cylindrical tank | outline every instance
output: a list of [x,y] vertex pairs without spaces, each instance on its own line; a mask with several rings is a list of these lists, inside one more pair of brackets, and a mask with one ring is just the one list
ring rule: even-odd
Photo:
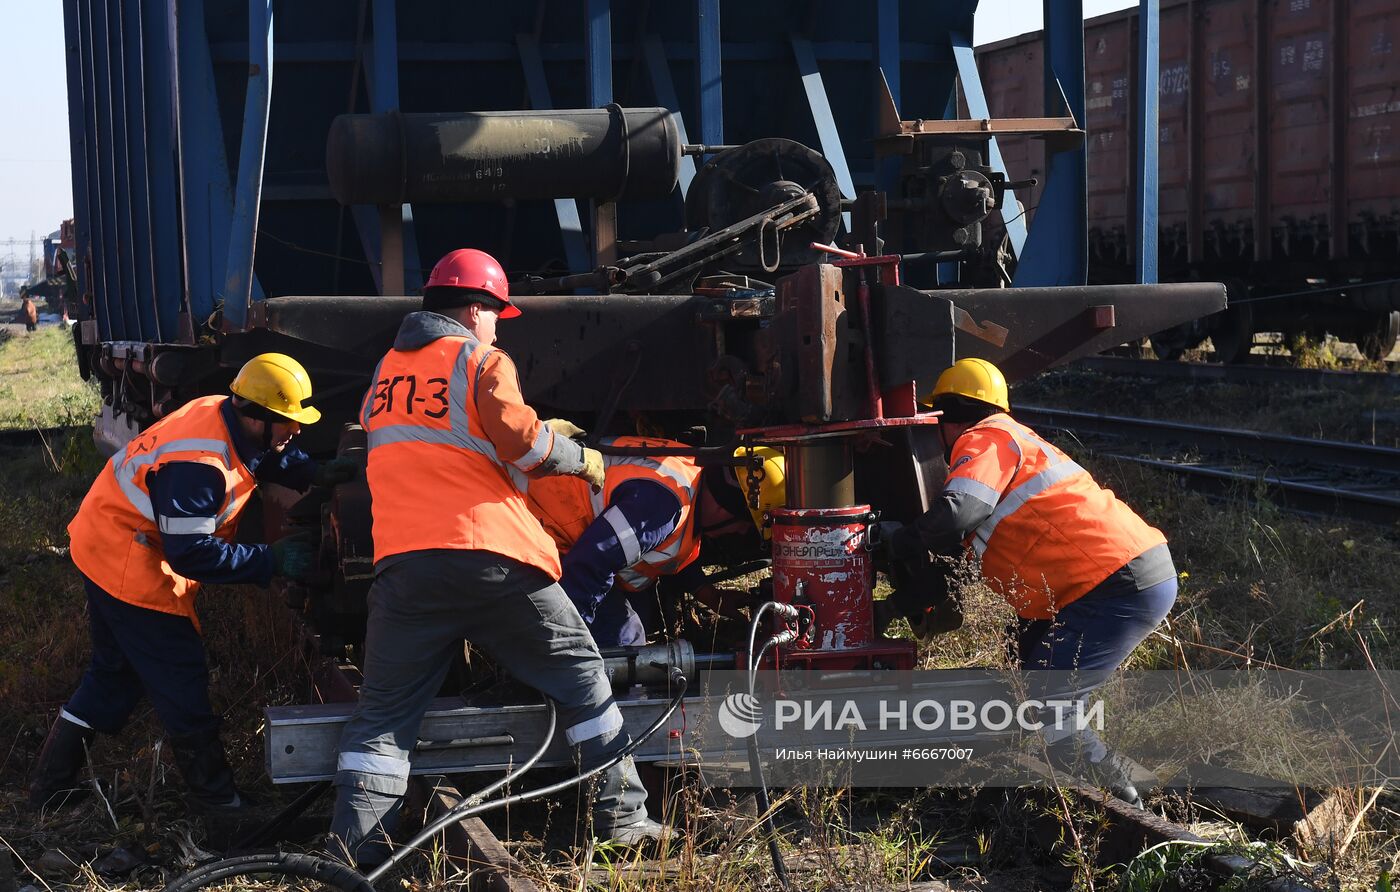
[[838,651],[870,645],[875,640],[872,597],[873,567],[866,545],[871,509],[867,504],[840,508],[774,509],[772,513],[773,600],[809,606],[816,615],[812,649]]
[[613,199],[620,197],[647,199],[666,197],[677,187],[682,140],[667,108],[624,109],[615,105],[599,109],[411,114],[339,115],[332,123],[327,142],[327,171],[332,194],[342,204],[387,204],[565,198]]

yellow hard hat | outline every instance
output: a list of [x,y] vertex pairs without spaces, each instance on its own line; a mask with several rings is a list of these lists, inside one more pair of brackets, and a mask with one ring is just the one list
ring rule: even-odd
[[1008,388],[1004,375],[992,362],[979,358],[966,358],[957,361],[940,375],[933,390],[923,401],[926,405],[930,405],[941,396],[950,395],[960,396],[990,404],[1005,412],[1010,410]]
[[230,388],[233,394],[283,417],[304,424],[310,424],[319,420],[321,416],[319,409],[304,404],[312,395],[312,385],[308,374],[302,365],[290,356],[279,353],[263,353],[252,358],[240,369]]
[[766,538],[768,533],[764,526],[763,515],[773,509],[782,507],[786,504],[785,483],[785,463],[782,451],[768,446],[747,447],[741,446],[734,451],[735,458],[747,458],[750,454],[758,456],[761,460],[758,482],[757,507],[751,492],[750,471],[745,467],[734,468],[735,476],[743,493],[756,527],[763,531]]

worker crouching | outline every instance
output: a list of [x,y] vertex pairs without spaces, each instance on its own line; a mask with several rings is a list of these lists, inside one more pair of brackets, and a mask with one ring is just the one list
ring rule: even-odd
[[[1165,537],[1109,491],[1098,486],[1085,469],[1011,415],[1006,379],[990,361],[965,358],[941,374],[929,401],[942,414],[939,427],[948,456],[949,474],[933,507],[912,524],[882,529],[887,550],[895,561],[925,561],[929,553],[947,555],[969,548],[979,559],[984,581],[1015,608],[1018,618],[1016,649],[1022,669],[1075,671],[1074,697],[1083,697],[1125,661],[1137,645],[1163,621],[1175,600],[1178,580]],[[1083,773],[1128,802],[1140,802],[1131,777],[1132,761],[1109,750],[1093,731],[1047,730],[1043,732],[1051,761],[1064,769]],[[905,599],[900,605],[917,630],[948,628],[951,604],[932,607]]]
[[[341,846],[361,866],[382,862],[406,790],[411,756],[427,704],[437,695],[463,637],[520,680],[557,702],[566,739],[578,747],[584,769],[603,763],[629,743],[597,649],[580,616],[557,583],[562,568],[555,544],[526,506],[524,492],[531,477],[577,475],[596,488],[604,484],[602,457],[550,428],[522,400],[515,365],[494,345],[497,320],[517,317],[500,264],[483,252],[463,248],[442,258],[424,290],[424,310],[405,317],[392,348],[380,361],[361,413],[368,443],[367,477],[372,496],[375,579],[370,591],[363,682],[355,711],[343,733],[338,760],[332,847]],[[603,774],[593,809],[595,835],[627,843],[658,836],[661,827],[647,817],[644,789],[629,758]]]
[[106,463],[69,526],[72,557],[86,588],[93,657],[77,691],[60,712],[42,749],[30,788],[30,802],[36,808],[59,802],[76,792],[86,749],[98,732],[114,734],[120,731],[145,693],[167,731],[193,810],[206,813],[238,811],[248,803],[236,787],[219,737],[220,719],[210,705],[207,660],[194,601],[202,583],[269,583],[274,576],[302,577],[311,571],[314,553],[311,543],[289,538],[270,545],[234,543],[235,528],[258,483],[276,483],[298,490],[343,481],[355,473],[355,467],[334,461],[321,469],[290,442],[302,425],[317,421],[320,412],[307,404],[312,386],[303,366],[283,354],[261,354],[244,365],[231,385],[232,395],[195,398],[138,435]]

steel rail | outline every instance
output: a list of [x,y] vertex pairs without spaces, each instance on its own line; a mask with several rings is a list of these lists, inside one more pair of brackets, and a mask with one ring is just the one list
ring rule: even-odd
[[1118,439],[1138,440],[1158,447],[1177,442],[1216,452],[1230,452],[1271,463],[1289,462],[1327,469],[1367,472],[1368,478],[1363,485],[1350,485],[1277,470],[1252,471],[1214,462],[1184,462],[1113,452],[1105,456],[1177,475],[1193,489],[1220,495],[1264,484],[1286,508],[1306,513],[1337,515],[1373,523],[1392,524],[1400,520],[1400,450],[1255,432],[1205,427],[1171,422],[1023,406],[1014,408],[1014,415],[1031,426],[1102,435]]
[[1400,373],[1310,369],[1262,364],[1216,364],[1167,361],[1100,355],[1080,359],[1068,367],[1112,374],[1211,382],[1284,384],[1300,387],[1338,388],[1351,387],[1377,387],[1400,393]]
[[1012,407],[1016,418],[1032,426],[1044,426],[1118,437],[1130,436],[1156,443],[1179,443],[1207,450],[1228,450],[1272,461],[1286,460],[1332,467],[1346,467],[1400,475],[1400,449],[1240,429],[1220,428],[1188,423],[1021,405]]

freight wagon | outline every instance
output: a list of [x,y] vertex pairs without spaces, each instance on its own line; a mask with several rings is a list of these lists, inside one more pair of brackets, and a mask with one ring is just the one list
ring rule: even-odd
[[[1230,310],[1153,337],[1157,355],[1172,359],[1209,336],[1220,359],[1233,362],[1247,355],[1257,333],[1332,334],[1378,359],[1392,352],[1400,329],[1400,72],[1400,4],[1393,0],[1163,0],[1160,18],[1159,155],[1160,276],[1162,281],[1223,281],[1229,286]],[[1134,171],[1138,41],[1136,9],[1090,19],[1085,28],[1089,273],[1091,282],[1131,282],[1134,268]],[[1024,115],[1042,88],[1042,40],[1036,33],[979,48],[978,65],[993,115]],[[1009,138],[1001,146],[1008,165],[1034,176],[1044,169],[1043,143]],[[1037,212],[1039,186],[1023,199],[1030,218]]]
[[[436,259],[455,247],[482,247],[503,259],[522,317],[500,326],[500,343],[516,360],[527,400],[598,435],[649,432],[685,439],[688,450],[731,464],[740,442],[784,445],[791,505],[850,512],[857,498],[897,520],[920,512],[945,471],[933,416],[917,413],[916,396],[961,355],[996,360],[1012,380],[1222,308],[1220,285],[1085,285],[1082,17],[1076,3],[1055,4],[1051,17],[1053,97],[1025,121],[951,121],[956,80],[975,84],[971,0],[761,3],[562,0],[487,4],[394,0],[180,0],[166,4],[73,0],[65,2],[81,321],[75,328],[81,369],[103,388],[96,437],[110,451],[193,395],[220,391],[243,360],[270,348],[293,354],[309,367],[323,419],[303,435],[311,452],[362,455],[366,436],[353,422],[374,368]],[[372,551],[364,481],[338,487],[322,523],[324,574],[303,596],[330,650],[361,635]],[[1014,219],[990,228],[1030,180],[998,163],[993,135],[1030,134],[1051,146],[1050,185],[1030,233]],[[320,522],[320,504],[299,513]]]

